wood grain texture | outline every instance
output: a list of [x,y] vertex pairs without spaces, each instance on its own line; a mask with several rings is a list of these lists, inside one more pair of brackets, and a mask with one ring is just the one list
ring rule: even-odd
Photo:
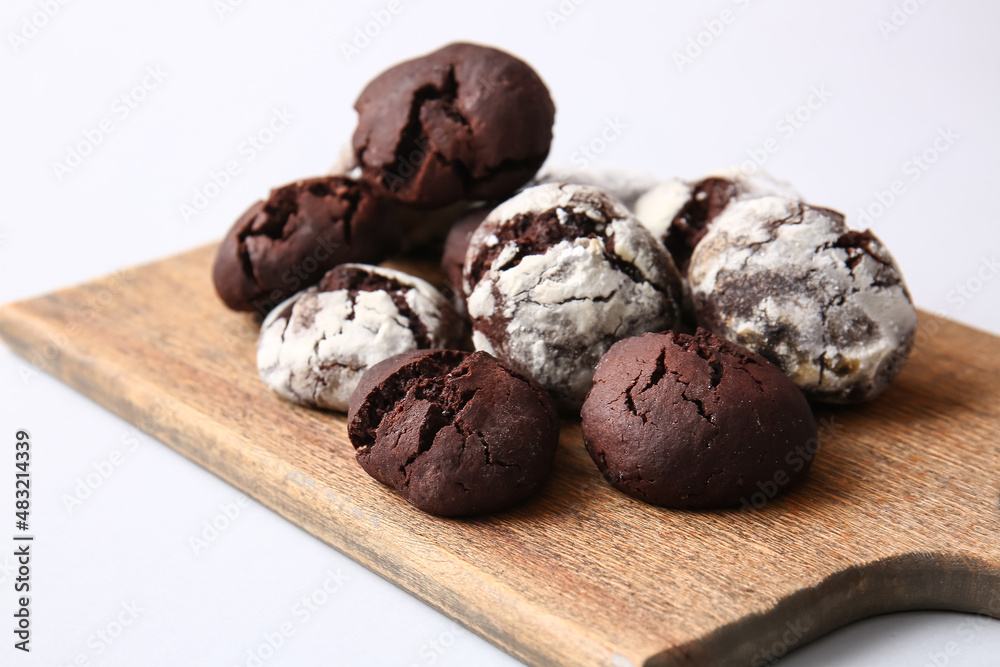
[[922,316],[917,350],[898,381],[880,400],[860,408],[819,409],[817,416],[828,434],[806,484],[751,511],[681,512],[647,506],[615,492],[604,482],[582,446],[579,423],[564,423],[555,476],[539,497],[510,512],[475,520],[445,520],[424,515],[369,478],[355,463],[343,417],[295,407],[274,397],[257,378],[254,354],[256,329],[246,316],[228,312],[216,298],[209,279],[214,247],[205,247],[178,257],[0,309],[0,334],[15,352],[133,423],[340,550],[526,662],[541,665],[758,665],[852,620],[892,610],[947,609],[1000,615],[1000,339],[949,321]]

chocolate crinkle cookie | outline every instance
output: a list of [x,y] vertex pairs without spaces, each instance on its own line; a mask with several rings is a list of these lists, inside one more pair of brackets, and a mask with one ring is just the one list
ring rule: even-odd
[[360,116],[352,145],[364,177],[389,197],[409,205],[424,208],[439,208],[463,199],[488,199],[508,196],[533,176],[548,155],[551,142],[555,108],[546,86],[530,66],[504,51],[472,44],[455,43],[427,55],[396,65],[369,82],[354,105]]
[[251,311],[263,316],[277,305],[301,290],[317,283],[334,266],[348,262],[379,262],[391,255],[398,247],[398,231],[393,218],[367,185],[342,176],[327,176],[295,182],[272,190],[268,199],[255,203],[237,221],[224,238],[218,250],[213,269],[214,284],[220,297],[229,308],[240,311]]
[[550,475],[558,441],[560,423],[548,394],[528,377],[518,374],[485,352],[415,351],[378,363],[365,376],[352,397],[347,428],[361,467],[375,479],[397,490],[409,502],[423,511],[442,516],[474,515],[506,509],[533,495]]
[[570,412],[578,410],[589,387],[596,363],[614,342],[630,335],[673,327],[681,317],[681,280],[668,254],[619,202],[590,186],[547,184],[526,190],[493,210],[475,232],[467,250],[464,280],[468,311],[472,321],[474,346],[526,371],[552,394],[560,408]]
[[694,252],[688,274],[697,323],[756,352],[778,365],[811,399],[836,403],[855,403],[872,399],[886,389],[903,367],[913,345],[917,316],[900,269],[884,245],[869,231],[849,231],[842,214],[783,197],[768,197],[734,204],[718,217]]
[[444,297],[427,282],[399,271],[358,264],[344,264],[332,269],[317,286],[307,289],[273,310],[262,325],[257,351],[259,375],[267,386],[287,400],[307,406],[346,411],[352,393],[366,370],[384,359],[410,350],[451,347],[458,343],[462,328],[455,311]]
[[709,175],[698,181],[688,182],[677,179],[670,179],[649,190],[638,199],[634,208],[636,216],[669,251],[682,275],[686,275],[692,252],[704,236],[713,220],[732,203],[767,196],[783,196],[801,200],[800,195],[789,185],[761,171],[748,174],[737,168],[730,168]]
[[815,419],[803,394],[779,369],[761,357],[701,329],[694,334],[651,333],[617,342],[600,361],[582,412],[582,430],[586,448],[606,479],[617,489],[644,502],[677,509],[720,508],[741,505],[765,487],[775,493],[791,488],[807,473],[818,443]]

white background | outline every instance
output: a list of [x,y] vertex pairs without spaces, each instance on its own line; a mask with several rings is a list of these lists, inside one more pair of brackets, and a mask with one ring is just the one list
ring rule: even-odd
[[[595,161],[694,179],[710,169],[747,160],[773,138],[765,169],[794,183],[811,202],[843,210],[856,225],[861,208],[901,263],[918,306],[1000,334],[999,283],[990,267],[1000,249],[996,209],[1000,105],[1000,3],[981,1],[906,0],[907,16],[887,0],[824,2],[714,0],[699,3],[590,0],[556,23],[559,1],[399,0],[399,14],[349,60],[342,49],[388,1],[349,2],[234,0],[232,12],[211,1],[70,0],[36,32],[23,27],[45,2],[5,0],[0,16],[0,84],[0,163],[4,213],[0,218],[0,303],[24,298],[217,240],[244,208],[275,185],[323,172],[354,128],[353,100],[368,79],[398,61],[461,38],[500,46],[530,61],[549,84],[558,109],[552,162],[567,163],[612,120],[627,126]],[[198,555],[189,543],[239,492],[43,374],[24,378],[22,363],[0,347],[0,442],[27,427],[34,440],[34,632],[31,656],[16,654],[1,622],[3,664],[94,665],[243,665],[264,636],[290,621],[294,632],[264,665],[506,665],[515,661],[259,505],[250,504]],[[1000,621],[969,625],[969,615],[923,613],[889,616],[856,624],[790,655],[785,665],[988,665],[1000,654]],[[71,512],[62,499],[117,450],[121,457],[110,476]],[[231,159],[241,172],[188,219],[181,212]],[[107,117],[113,130],[68,173],[54,167]],[[123,603],[139,605],[138,618],[109,646],[92,638],[116,618]],[[266,127],[276,109],[295,117],[251,158],[243,142]],[[13,609],[9,556],[0,556],[0,614]],[[323,588],[331,572],[333,593],[305,620],[297,601]],[[147,68],[161,69],[164,79],[137,92],[126,117],[120,97],[142,84]],[[782,121],[820,89],[830,93],[800,112],[798,128]],[[704,46],[680,67],[674,57],[699,38]],[[879,194],[898,180],[895,201],[880,209]],[[8,473],[1,475],[0,498],[12,498]],[[911,160],[928,151],[924,170]],[[712,24],[725,10],[729,24]],[[15,45],[9,35],[31,35]]]

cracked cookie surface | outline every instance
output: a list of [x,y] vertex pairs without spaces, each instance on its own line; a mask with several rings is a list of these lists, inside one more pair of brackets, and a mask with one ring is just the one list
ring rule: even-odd
[[550,148],[555,109],[547,88],[532,68],[509,53],[473,44],[455,43],[427,55],[398,64],[379,75],[366,86],[355,104],[359,119],[352,146],[365,178],[389,197],[412,206],[424,208],[442,207],[463,199],[492,199],[510,195],[533,176],[546,158]]
[[339,176],[328,176],[298,181],[272,190],[268,199],[255,203],[232,226],[220,245],[213,268],[213,279],[218,295],[232,310],[257,312],[261,316],[297,292],[318,282],[330,268],[346,262],[380,262],[397,250],[399,236],[395,221],[366,184]]
[[760,171],[748,175],[738,168],[731,168],[712,173],[699,181],[687,182],[677,179],[668,180],[645,192],[637,201],[634,208],[637,217],[669,251],[682,275],[686,276],[692,252],[707,232],[713,220],[732,203],[767,196],[783,196],[795,199],[802,198],[790,185]]
[[366,370],[384,359],[410,350],[449,347],[457,344],[462,328],[457,315],[444,297],[429,283],[399,271],[358,264],[344,264],[332,269],[317,286],[308,289],[275,308],[263,323],[257,347],[257,363],[260,376],[266,385],[285,399],[303,405],[341,411],[347,410],[351,395]]
[[672,332],[647,334],[617,342],[601,360],[582,411],[582,428],[585,445],[603,475],[616,489],[645,502],[673,508],[711,508],[735,506],[771,484],[777,493],[791,487],[806,473],[816,449],[809,449],[818,440],[815,422],[806,398],[778,368],[747,350],[700,329],[694,336]]
[[718,217],[693,254],[688,278],[698,324],[746,347],[775,363],[812,399],[836,403],[854,403],[872,399],[885,390],[902,369],[913,346],[917,317],[900,269],[884,245],[870,231],[849,231],[842,214],[781,197],[769,197],[734,204]]
[[348,416],[348,430],[360,466],[374,478],[398,491],[406,500],[423,511],[444,516],[463,516],[499,511],[519,503],[537,491],[550,474],[558,441],[559,422],[550,398],[539,385],[485,353],[439,350],[410,352],[381,362],[367,372],[353,395]]
[[597,362],[615,341],[631,335],[674,327],[680,319],[682,294],[680,278],[668,254],[617,200],[608,197],[595,188],[581,185],[546,184],[526,190],[494,209],[474,233],[467,252],[463,279],[475,346],[528,373],[550,392],[560,408],[568,412],[578,410],[590,385]]

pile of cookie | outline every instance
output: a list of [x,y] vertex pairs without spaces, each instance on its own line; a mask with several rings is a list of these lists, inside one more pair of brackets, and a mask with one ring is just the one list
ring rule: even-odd
[[[213,278],[220,297],[231,309],[258,313],[262,321],[256,357],[261,378],[278,396],[301,405],[348,413],[348,431],[362,469],[422,510],[444,516],[472,515],[506,509],[535,493],[552,472],[562,417],[581,416],[585,445],[609,484],[640,500],[673,509],[735,506],[781,475],[784,490],[803,478],[811,460],[796,454],[815,446],[817,430],[809,402],[859,403],[881,395],[904,365],[913,343],[917,317],[899,267],[873,233],[849,230],[841,213],[806,203],[792,187],[762,174],[728,170],[694,181],[656,181],[640,174],[599,168],[539,170],[549,153],[556,110],[545,84],[528,64],[500,50],[471,44],[455,44],[395,66],[371,81],[356,102],[358,127],[330,174],[281,186],[239,218],[219,247]],[[419,277],[379,265],[401,253],[439,260],[447,283],[443,292]]]

